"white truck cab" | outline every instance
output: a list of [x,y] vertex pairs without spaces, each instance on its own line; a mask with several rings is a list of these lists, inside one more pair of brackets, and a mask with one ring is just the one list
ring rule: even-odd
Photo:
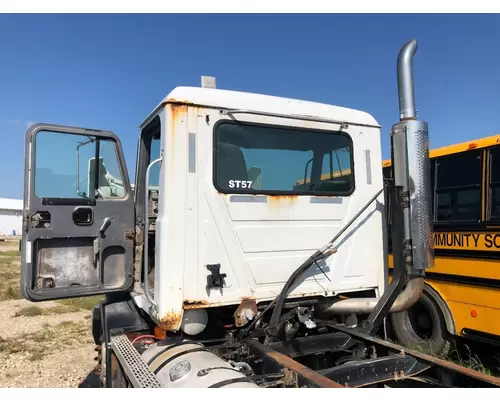
[[[171,92],[141,124],[135,183],[135,209],[128,173],[119,139],[110,132],[35,124],[28,132],[30,178],[26,193],[31,216],[24,222],[30,226],[24,253],[26,284],[22,291],[32,300],[106,293],[121,290],[130,290],[136,304],[166,331],[178,331],[181,327],[185,312],[197,321],[207,320],[205,308],[238,305],[250,299],[257,303],[272,300],[301,262],[326,243],[383,187],[380,128],[375,119],[365,112],[341,107],[270,96],[208,88],[178,87]],[[380,195],[359,220],[338,240],[336,253],[317,263],[291,291],[289,298],[328,296],[371,290],[380,297],[385,287],[386,255],[384,248],[384,195]],[[83,192],[79,177],[88,181]],[[53,148],[65,156],[53,157]],[[97,172],[94,159],[101,159]]]

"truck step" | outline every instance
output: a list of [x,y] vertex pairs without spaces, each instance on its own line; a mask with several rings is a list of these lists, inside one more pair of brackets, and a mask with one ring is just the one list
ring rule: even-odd
[[124,371],[134,388],[161,388],[163,387],[154,374],[144,362],[139,353],[124,334],[111,337],[111,348],[118,359]]

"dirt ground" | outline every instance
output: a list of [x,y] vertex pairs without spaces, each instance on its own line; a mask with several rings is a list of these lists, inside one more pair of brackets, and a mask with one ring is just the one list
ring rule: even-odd
[[91,307],[100,299],[90,298],[51,302],[31,303],[21,298],[19,291],[19,280],[20,262],[17,241],[0,242],[0,315],[2,319],[0,325],[0,387],[27,387],[31,388],[54,387],[97,387],[97,381],[95,345],[91,335]]

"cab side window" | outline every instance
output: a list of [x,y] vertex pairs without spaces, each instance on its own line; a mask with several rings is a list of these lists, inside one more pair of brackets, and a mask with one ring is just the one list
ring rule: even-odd
[[120,168],[118,158],[116,145],[114,141],[110,139],[97,138],[91,135],[65,134],[47,131],[41,131],[35,134],[35,178],[34,187],[36,197],[44,198],[76,199],[80,198],[89,199],[124,198],[126,194],[123,181],[123,173]]

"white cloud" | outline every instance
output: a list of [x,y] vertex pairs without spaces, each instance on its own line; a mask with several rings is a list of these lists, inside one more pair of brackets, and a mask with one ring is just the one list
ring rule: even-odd
[[20,120],[19,118],[15,119],[11,119],[6,122],[10,125],[15,125],[19,124]]

